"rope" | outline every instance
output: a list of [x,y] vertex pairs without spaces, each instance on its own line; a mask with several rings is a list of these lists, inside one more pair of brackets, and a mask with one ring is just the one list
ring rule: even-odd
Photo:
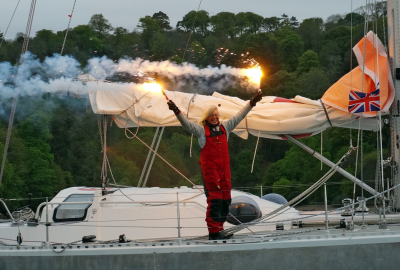
[[64,39],[62,47],[60,54],[60,56],[62,56],[65,44],[69,30],[70,25],[72,18],[76,2],[76,0],[75,0],[73,6],[69,21],[68,25]]
[[135,201],[128,196],[121,190],[119,186],[116,182],[112,172],[110,164],[108,159],[106,156],[107,162],[107,164],[110,171],[110,173],[115,185],[117,186],[117,188],[121,193],[123,195],[127,198],[132,201]]
[[321,99],[319,99],[320,102],[322,106],[328,122],[332,128],[332,126],[333,126],[331,122],[325,106]]
[[195,22],[197,18],[198,13],[202,2],[202,0],[200,0],[199,5],[197,11],[195,15],[195,18],[192,25],[192,28],[189,35],[186,46],[184,51],[183,55],[182,59],[183,58],[184,60],[185,56],[188,46],[192,33],[194,29]]
[[[0,186],[2,185],[1,184],[4,172],[5,164],[7,156],[10,140],[16,109],[17,104],[18,100],[18,89],[16,86],[15,90],[15,94],[13,98],[10,115],[6,139],[0,173]],[[30,11],[27,24],[24,40],[23,46],[21,52],[21,57],[20,62],[21,66],[24,63],[25,59],[25,55],[28,47],[31,28],[33,20],[36,3],[36,0],[32,0],[31,5]]]
[[64,245],[66,244],[58,243],[57,243],[53,245],[51,245],[52,249],[53,252],[58,253],[62,253],[64,251],[73,244],[76,243],[83,241],[81,240],[76,240],[78,241],[71,242],[67,244],[66,245],[61,251],[56,251],[54,246],[57,245]]
[[253,172],[253,168],[255,160],[257,150],[260,136],[260,131],[259,131],[256,145],[254,153],[252,165],[251,169],[251,173]]
[[0,45],[0,49],[2,45],[9,28],[15,14],[17,9],[20,2],[20,0],[18,0],[17,4],[14,11],[9,23],[4,34],[3,35]]
[[[321,125],[321,152],[320,154],[323,158],[323,129]],[[322,158],[320,164],[321,162],[321,172],[323,168],[323,165]]]

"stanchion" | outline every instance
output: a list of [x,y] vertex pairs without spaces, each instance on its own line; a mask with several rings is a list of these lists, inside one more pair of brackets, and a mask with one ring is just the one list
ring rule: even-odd
[[179,198],[179,194],[177,193],[176,192],[177,196],[177,217],[178,233],[178,242],[180,246],[181,244],[181,233],[180,228],[181,230],[180,223],[180,212],[179,203],[180,205]]

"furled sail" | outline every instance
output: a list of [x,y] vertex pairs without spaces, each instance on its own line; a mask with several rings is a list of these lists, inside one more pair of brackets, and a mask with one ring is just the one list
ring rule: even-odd
[[[246,140],[249,133],[256,136],[275,139],[285,139],[285,133],[297,137],[307,137],[318,133],[332,126],[354,128],[358,126],[357,115],[350,114],[330,106],[326,106],[326,112],[320,102],[297,96],[293,100],[269,96],[263,98],[251,111],[248,115],[237,127],[233,132]],[[121,128],[143,126],[151,127],[162,126],[179,126],[180,124],[174,114],[169,110],[164,97],[161,93],[145,92],[136,84],[131,84],[130,89],[118,89],[119,84],[106,84],[88,83],[90,100],[94,113],[112,115],[116,124]],[[191,121],[197,122],[208,105],[214,105],[218,106],[221,119],[228,119],[234,115],[248,102],[235,97],[226,96],[216,92],[211,96],[185,93],[165,90],[166,95],[172,100]],[[370,130],[376,130],[376,122],[372,119],[364,119],[363,129]]]

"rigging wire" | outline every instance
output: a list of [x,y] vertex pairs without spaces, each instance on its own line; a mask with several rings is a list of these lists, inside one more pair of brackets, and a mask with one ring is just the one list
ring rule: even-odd
[[[142,183],[143,178],[147,168],[148,161],[150,160],[151,154],[152,152],[149,150],[146,160],[139,179],[137,187],[140,187]],[[150,147],[153,149],[160,127],[157,127],[156,129],[152,143]]]
[[[153,156],[150,162],[149,167],[147,171],[146,177],[145,178],[143,182],[143,186],[141,187],[145,187],[147,183],[149,175],[150,175],[151,169],[156,155],[154,153]],[[165,127],[164,125],[161,129],[156,146],[154,149],[155,152],[159,151],[158,150],[159,145],[161,141],[162,137]]]
[[66,32],[63,43],[62,48],[60,54],[60,56],[62,56],[65,44],[69,30],[70,25],[73,15],[74,9],[76,4],[76,0],[75,0],[73,6],[69,21],[66,31]]
[[4,34],[3,35],[2,39],[0,43],[0,49],[2,45],[9,28],[15,14],[20,2],[20,0],[18,0],[17,4],[14,11],[9,23]]
[[[352,72],[351,72],[353,68],[352,66],[353,66],[352,62],[353,56],[352,52],[353,48],[353,15],[352,17],[353,11],[353,0],[351,0],[351,21],[350,28],[351,32],[350,49],[350,88],[352,88]],[[354,147],[352,145],[352,127],[350,124],[350,131],[349,129],[350,135],[350,147]]]
[[197,17],[198,13],[200,9],[201,3],[202,5],[202,0],[200,0],[197,11],[195,15],[195,16],[192,26],[187,42],[183,55],[182,59],[183,58],[184,60],[186,52],[189,44],[192,33],[194,29],[194,27]]

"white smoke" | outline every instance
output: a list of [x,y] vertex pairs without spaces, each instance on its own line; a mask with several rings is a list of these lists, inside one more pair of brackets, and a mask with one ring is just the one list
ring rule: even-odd
[[[173,89],[168,90],[180,90],[189,88],[192,92],[196,92],[196,89],[208,92],[219,91],[223,90],[240,82],[242,86],[254,89],[257,86],[245,80],[245,69],[234,68],[223,65],[219,68],[209,66],[202,69],[188,63],[178,64],[169,61],[153,62],[141,59],[120,59],[117,63],[105,57],[99,58],[93,58],[88,61],[88,66],[82,69],[78,61],[70,56],[62,56],[55,54],[51,57],[46,57],[44,61],[42,62],[29,52],[25,56],[25,60],[23,64],[14,66],[7,62],[0,63],[0,96],[3,100],[12,97],[15,93],[15,88],[17,88],[20,95],[24,95],[31,96],[41,94],[45,92],[67,95],[71,93],[82,95],[87,93],[88,87],[81,82],[76,80],[77,77],[87,71],[98,80],[103,80],[119,72],[125,72],[135,76],[140,72],[144,72],[150,75],[154,74],[167,78],[174,83]],[[129,83],[123,83],[106,88],[113,89],[128,89],[133,86]]]

